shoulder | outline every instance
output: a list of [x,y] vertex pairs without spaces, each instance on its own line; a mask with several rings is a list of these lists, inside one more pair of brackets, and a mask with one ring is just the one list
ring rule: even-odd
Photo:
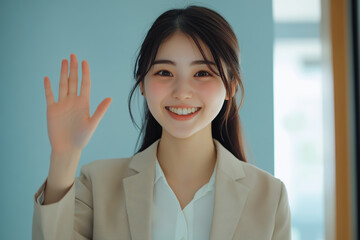
[[109,180],[114,180],[117,178],[123,178],[129,175],[129,165],[133,157],[127,157],[125,158],[120,158],[106,159],[96,160],[89,163],[85,164],[81,167],[80,173],[80,177],[84,176],[92,182],[96,179],[100,180],[100,179],[104,180],[108,179]]
[[273,196],[280,195],[283,190],[284,186],[283,182],[269,173],[265,171],[250,163],[242,162],[241,163],[241,164],[245,174],[245,177],[241,180],[243,184],[253,191],[256,192],[262,193],[264,195],[271,195]]
[[111,182],[116,182],[120,181],[124,178],[134,175],[139,172],[149,167],[152,162],[154,162],[150,160],[155,160],[156,156],[156,152],[157,146],[158,141],[156,141],[144,150],[136,153],[132,156],[123,158],[119,158],[96,160],[84,165],[81,168],[80,174],[80,178],[89,178],[93,184],[96,182],[103,184],[108,184]]
[[274,182],[279,181],[279,179],[273,176],[273,175],[266,171],[252,164],[247,162],[239,161],[241,164],[247,177],[251,179],[252,180],[257,180],[255,179],[269,181],[271,182],[276,181]]
[[269,173],[249,163],[241,162],[241,165],[245,176],[237,181],[247,188],[248,192],[248,199],[250,203],[254,208],[258,208],[259,212],[261,213],[265,211],[272,214],[269,215],[275,216],[275,215],[281,219],[290,219],[290,211],[287,192],[286,188],[283,182]]
[[280,180],[269,173],[248,162],[241,161],[219,142],[218,140],[214,139],[214,141],[218,150],[219,167],[229,176],[233,179],[240,183],[252,192],[256,194],[257,192],[266,194],[267,193],[271,193],[277,195],[274,193],[280,193],[283,184]]
[[86,164],[84,164],[82,168],[86,169],[90,171],[94,170],[95,169],[107,169],[105,170],[116,168],[122,168],[127,167],[132,158],[133,157],[127,157],[125,158],[118,158],[106,159],[102,159],[96,160]]
[[[241,165],[242,165],[245,177],[239,180],[248,189],[247,202],[248,209],[252,211],[246,216],[255,216],[254,221],[259,223],[256,219],[268,220],[267,223],[273,222],[273,229],[271,229],[273,238],[271,239],[291,239],[291,216],[290,209],[286,187],[282,181],[269,173],[249,163],[242,162]],[[247,220],[251,222],[248,218]]]

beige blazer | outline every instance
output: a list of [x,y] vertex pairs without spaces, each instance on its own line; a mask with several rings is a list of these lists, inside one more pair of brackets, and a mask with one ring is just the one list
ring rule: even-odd
[[[151,238],[151,210],[153,195],[156,153],[159,139],[148,148],[132,157],[102,160],[98,160],[82,166],[80,175],[65,196],[58,202],[47,205],[39,205],[36,200],[44,188],[46,180],[34,196],[34,207],[32,231],[33,240],[47,239],[65,240],[76,239],[80,240],[91,239],[97,240],[118,239],[146,240]],[[245,240],[290,240],[290,213],[286,189],[280,180],[250,164],[240,161],[216,140],[214,139],[217,150],[217,169],[216,173],[214,209],[210,235],[210,240],[228,240],[232,239]]]

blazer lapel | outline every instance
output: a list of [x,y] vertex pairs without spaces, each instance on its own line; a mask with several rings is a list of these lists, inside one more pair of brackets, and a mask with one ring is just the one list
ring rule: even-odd
[[210,235],[210,240],[222,239],[223,240],[228,240],[232,239],[235,230],[237,226],[245,204],[249,190],[238,180],[244,178],[245,174],[241,162],[230,152],[215,139],[214,140],[217,150],[217,171],[215,183],[215,193],[213,217]]
[[134,155],[130,163],[129,168],[136,172],[134,175],[124,178],[123,182],[125,195],[126,206],[132,240],[151,240],[151,214],[153,195],[155,168],[156,153],[159,140],[157,140],[150,146],[143,151]]

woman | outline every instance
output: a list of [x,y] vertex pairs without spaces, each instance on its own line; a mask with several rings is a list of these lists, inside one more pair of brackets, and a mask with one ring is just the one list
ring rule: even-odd
[[239,49],[236,37],[227,21],[212,9],[196,6],[190,6],[184,9],[169,10],[158,17],[150,29],[143,43],[135,65],[134,75],[136,82],[130,94],[129,109],[133,93],[139,86],[145,100],[144,117],[142,128],[142,145],[134,156],[128,158],[99,160],[83,166],[79,178],[74,178],[83,147],[85,147],[111,102],[111,98],[104,99],[90,119],[89,112],[90,78],[88,62],[82,61],[83,78],[79,97],[77,94],[77,59],[73,53],[70,58],[70,74],[68,79],[67,60],[63,60],[59,88],[59,101],[55,103],[49,80],[45,77],[45,87],[47,106],[48,132],[52,150],[48,177],[35,195],[33,226],[33,239],[231,239],[290,239],[290,212],[284,183],[269,174],[247,163],[242,138],[236,96],[239,86],[242,93],[242,103],[244,92],[239,63]]

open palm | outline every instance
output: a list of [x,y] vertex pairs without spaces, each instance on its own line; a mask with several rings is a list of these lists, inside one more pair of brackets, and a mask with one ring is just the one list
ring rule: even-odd
[[91,85],[89,65],[85,59],[82,63],[82,78],[80,94],[79,96],[77,95],[78,89],[78,62],[75,54],[70,54],[70,73],[68,79],[68,63],[65,58],[62,62],[59,87],[59,99],[56,103],[51,89],[51,85],[48,77],[45,77],[44,81],[47,106],[47,119],[48,133],[52,151],[57,152],[64,152],[77,150],[81,150],[86,146],[95,130],[110,104],[112,99],[110,98],[106,98],[100,103],[92,117],[90,117],[90,91]]

